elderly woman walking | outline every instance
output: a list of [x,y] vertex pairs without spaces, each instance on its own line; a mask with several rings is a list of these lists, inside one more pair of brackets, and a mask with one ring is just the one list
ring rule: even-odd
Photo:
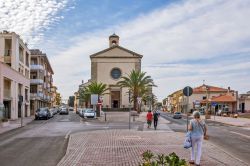
[[[207,128],[204,121],[200,119],[200,114],[198,111],[194,111],[193,114],[194,119],[191,120],[189,126],[189,131],[191,131],[191,138],[192,144],[191,155],[191,159],[189,163],[191,164],[195,164],[196,166],[200,166],[200,161],[202,153],[202,143],[204,136],[206,137]],[[195,147],[196,149],[196,155],[195,152]]]

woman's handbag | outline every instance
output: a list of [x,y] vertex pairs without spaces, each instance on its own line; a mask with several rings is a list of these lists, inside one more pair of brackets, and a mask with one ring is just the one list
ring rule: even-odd
[[191,134],[191,132],[187,132],[185,137],[184,144],[184,148],[188,149],[188,148],[192,147]]
[[209,136],[206,134],[205,130],[205,126],[202,126],[199,121],[198,123],[202,129],[204,134],[204,140],[209,140]]

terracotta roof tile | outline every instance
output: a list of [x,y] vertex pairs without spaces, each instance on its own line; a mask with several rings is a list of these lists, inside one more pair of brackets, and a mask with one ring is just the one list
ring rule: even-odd
[[208,91],[210,92],[226,92],[229,90],[227,89],[218,87],[206,85],[204,85],[206,84],[202,85],[193,89],[194,94],[195,93],[199,93],[206,92],[206,90],[207,92],[206,87],[208,87]]
[[[229,94],[224,94],[226,95],[215,96],[217,97],[212,97],[210,101],[209,99],[209,103],[212,102],[222,103],[223,102],[228,102],[229,103],[236,102],[236,101],[235,97]],[[201,103],[205,103],[208,101],[206,100],[202,100]]]

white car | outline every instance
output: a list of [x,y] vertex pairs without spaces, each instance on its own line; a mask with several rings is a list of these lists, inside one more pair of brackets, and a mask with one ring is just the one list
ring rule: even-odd
[[84,112],[84,118],[96,118],[96,113],[97,112],[93,111],[93,109],[86,109]]

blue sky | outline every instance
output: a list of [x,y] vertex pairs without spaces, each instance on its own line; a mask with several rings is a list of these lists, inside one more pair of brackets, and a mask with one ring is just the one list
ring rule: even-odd
[[227,88],[228,86],[242,93],[250,90],[250,24],[248,16],[250,16],[250,1],[240,0],[211,0],[207,1],[191,0],[175,0],[171,1],[163,0],[91,0],[46,0],[42,3],[38,3],[32,0],[12,0],[6,1],[0,0],[0,30],[6,29],[18,33],[28,43],[30,48],[39,48],[48,55],[55,73],[54,81],[64,98],[74,94],[82,80],[87,81],[90,77],[90,62],[89,55],[108,47],[108,36],[115,32],[120,36],[120,44],[124,47],[144,55],[142,62],[142,69],[152,76],[158,87],[153,90],[160,100],[171,93],[188,85],[193,87],[201,85],[204,79],[206,84]]

